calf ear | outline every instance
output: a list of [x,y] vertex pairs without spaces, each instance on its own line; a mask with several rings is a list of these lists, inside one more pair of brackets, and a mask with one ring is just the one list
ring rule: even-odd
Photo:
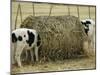
[[81,24],[83,24],[85,23],[81,21]]
[[91,22],[90,21],[86,21],[86,24],[91,24]]
[[17,40],[17,38],[15,34],[15,33],[12,33],[12,41],[14,44]]
[[83,25],[86,25],[86,22],[81,21],[82,26]]

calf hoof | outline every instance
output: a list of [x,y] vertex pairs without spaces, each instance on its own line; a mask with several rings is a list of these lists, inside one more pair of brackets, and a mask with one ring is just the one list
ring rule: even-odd
[[22,65],[18,65],[19,68],[22,68]]
[[19,68],[23,68],[23,66],[18,66]]

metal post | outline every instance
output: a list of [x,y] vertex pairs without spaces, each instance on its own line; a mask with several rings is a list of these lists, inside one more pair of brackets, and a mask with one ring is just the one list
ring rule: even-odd
[[17,21],[19,9],[19,5],[18,5],[16,17],[15,22],[15,28],[13,29],[16,29]]
[[21,5],[19,3],[20,14],[21,24],[22,22],[22,14]]
[[68,4],[67,8],[68,6],[68,14],[70,17],[70,6]]
[[33,9],[33,16],[35,16],[35,12],[34,3],[32,3]]
[[79,7],[78,5],[77,7],[77,13],[79,20],[80,18]]
[[46,20],[45,19],[45,24],[51,15],[53,7],[53,5],[51,5],[50,8],[49,14]]
[[21,22],[22,24],[22,14],[21,7],[20,2],[18,5],[16,17],[15,22],[15,30],[17,25],[18,14],[20,11],[20,16]]
[[49,15],[48,17],[51,16],[52,11],[53,7],[53,5],[51,5]]
[[89,18],[91,18],[90,11],[90,6],[88,6],[89,14]]

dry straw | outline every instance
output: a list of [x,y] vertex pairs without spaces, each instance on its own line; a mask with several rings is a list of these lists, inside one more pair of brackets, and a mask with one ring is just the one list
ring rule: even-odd
[[77,17],[73,16],[50,16],[49,18],[46,16],[29,16],[22,22],[21,27],[22,28],[29,28],[37,30],[41,38],[42,44],[41,42],[41,46],[39,50],[39,57],[41,61],[59,60],[63,60],[65,59],[78,57],[83,56],[85,52],[83,48],[83,42],[86,41],[86,37],[87,38],[84,32],[83,27],[80,22],[80,21]]

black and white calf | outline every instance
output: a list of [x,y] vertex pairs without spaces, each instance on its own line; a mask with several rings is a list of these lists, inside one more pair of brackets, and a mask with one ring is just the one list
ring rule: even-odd
[[85,20],[81,20],[82,25],[84,25],[84,29],[87,36],[88,34],[91,35],[94,33],[95,22],[91,19],[83,19]]
[[[12,32],[12,62],[13,64],[15,60],[20,68],[22,66],[21,61],[21,55],[23,51],[23,50],[27,50],[25,51],[30,50],[31,52],[31,58],[32,62],[34,59],[33,58],[33,54],[32,50],[33,46],[35,50],[36,61],[40,60],[38,58],[38,49],[40,45],[41,41],[40,37],[36,30],[24,28],[19,28],[21,29],[17,29],[13,31]],[[13,48],[16,47],[15,49]]]
[[95,49],[95,21],[94,21],[91,19],[83,19],[85,20],[81,20],[82,25],[84,25],[84,29],[86,34],[88,37],[90,41],[90,47],[93,49]]

